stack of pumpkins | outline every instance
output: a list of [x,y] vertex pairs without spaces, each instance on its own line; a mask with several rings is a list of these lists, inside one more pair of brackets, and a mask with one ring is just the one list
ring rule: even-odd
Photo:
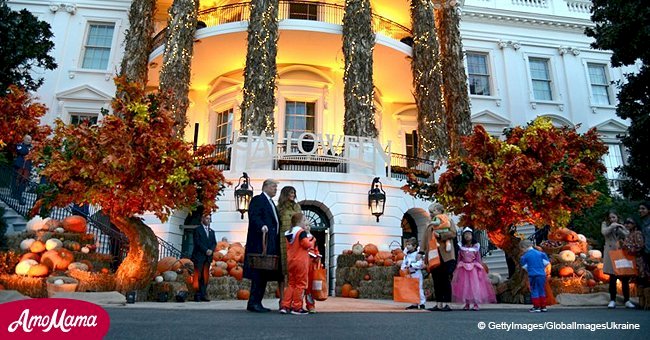
[[399,248],[395,248],[390,251],[380,251],[376,245],[369,243],[364,246],[358,242],[350,249],[342,251],[344,255],[349,255],[353,254],[358,255],[364,255],[365,259],[356,261],[355,266],[359,268],[366,268],[376,266],[383,266],[390,267],[395,265],[397,266],[401,266],[404,256],[403,251]]
[[[92,264],[86,260],[75,262],[75,252],[91,252],[89,248],[81,246],[79,242],[69,240],[63,241],[63,233],[79,233],[84,234],[86,231],[86,221],[83,217],[77,216],[70,216],[61,221],[53,220],[48,218],[44,219],[36,217],[29,221],[27,225],[28,230],[36,232],[37,238],[28,238],[21,241],[20,248],[23,253],[20,260],[15,269],[17,275],[40,278],[45,277],[55,271],[78,270],[87,271],[92,270]],[[52,237],[45,240],[42,236],[46,232],[52,232]]]
[[232,277],[239,281],[243,280],[243,265],[245,250],[241,243],[237,242],[230,244],[225,241],[220,241],[215,248],[213,254],[213,260],[210,273],[214,277],[232,276]]
[[556,287],[566,287],[569,282],[579,283],[582,287],[589,288],[582,291],[588,292],[600,282],[607,283],[609,280],[609,276],[603,273],[602,253],[598,250],[590,250],[585,236],[565,228],[560,228],[548,234],[548,240],[544,241],[540,245],[550,258],[552,267],[551,273],[552,281],[556,281]]

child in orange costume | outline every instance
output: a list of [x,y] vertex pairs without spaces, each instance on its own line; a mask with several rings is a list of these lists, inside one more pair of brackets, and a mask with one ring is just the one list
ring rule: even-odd
[[309,269],[311,262],[309,254],[309,249],[314,247],[315,241],[314,237],[305,230],[307,223],[306,219],[302,213],[297,213],[292,216],[291,223],[293,228],[284,233],[287,243],[288,286],[285,290],[283,299],[281,303],[280,313],[285,314],[290,313],[296,315],[305,315],[309,312],[303,309],[303,303],[305,291],[308,286],[308,279]]
[[[316,313],[315,308],[315,300],[312,294],[312,286],[314,282],[314,274],[316,270],[320,268],[322,255],[321,256],[316,245],[313,248],[309,249],[309,253],[311,261],[309,268],[308,281],[308,287],[306,291],[305,297],[305,301],[307,309],[310,314]],[[309,232],[309,227],[307,227],[305,231]]]

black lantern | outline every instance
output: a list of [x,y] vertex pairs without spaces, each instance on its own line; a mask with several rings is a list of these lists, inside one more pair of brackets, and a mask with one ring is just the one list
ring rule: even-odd
[[235,195],[236,206],[237,210],[241,213],[241,219],[245,218],[244,217],[244,213],[248,212],[250,202],[253,195],[253,188],[250,184],[248,175],[244,172],[242,177],[240,177],[239,182],[235,190],[234,197]]
[[368,193],[368,204],[371,211],[372,215],[376,216],[378,223],[379,221],[379,216],[383,215],[385,206],[386,195],[383,189],[382,184],[379,180],[379,177],[375,177],[372,182],[370,191]]

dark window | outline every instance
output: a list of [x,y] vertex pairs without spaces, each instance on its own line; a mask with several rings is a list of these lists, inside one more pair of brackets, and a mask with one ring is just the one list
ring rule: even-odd
[[95,114],[75,113],[71,113],[73,114],[70,114],[70,123],[73,125],[79,125],[85,122],[86,122],[90,125],[94,125],[97,124],[98,120],[98,116],[99,115]]
[[406,133],[405,135],[406,155],[412,157],[416,157],[417,155],[417,131],[413,130],[412,133]]
[[318,6],[317,4],[299,3],[289,3],[289,19],[313,20],[316,21],[317,19],[317,12]]

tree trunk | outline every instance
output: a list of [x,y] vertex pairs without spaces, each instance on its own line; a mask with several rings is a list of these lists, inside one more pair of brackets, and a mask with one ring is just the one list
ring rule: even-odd
[[346,0],[343,21],[343,53],[345,62],[344,81],[344,103],[345,107],[344,128],[345,135],[368,137],[377,137],[378,133],[375,124],[374,89],[373,82],[373,51],[375,43],[375,36],[372,30],[372,12],[369,0]]
[[242,133],[251,132],[258,135],[262,133],[273,134],[275,129],[274,116],[276,79],[277,73],[276,63],[278,32],[278,0],[251,0],[250,17],[248,28],[246,65],[244,71],[244,77],[243,100],[241,106],[242,117],[240,129]]
[[155,274],[159,252],[157,239],[150,227],[143,223],[141,219],[134,217],[128,218],[111,216],[111,222],[122,232],[127,236],[129,243],[129,248],[128,255],[120,265],[116,273],[116,284],[117,290],[123,293],[133,290],[143,289]]
[[132,82],[136,82],[146,87],[148,72],[148,61],[153,43],[153,35],[154,29],[153,18],[155,11],[156,0],[134,0],[129,11],[129,27],[127,30],[125,40],[125,50],[121,65],[120,75],[126,77],[127,81]]
[[440,158],[446,158],[449,150],[444,107],[442,99],[442,79],[441,66],[433,12],[433,5],[431,0],[411,0],[411,16],[414,39],[411,65],[413,76],[414,97],[418,111],[418,127],[419,147],[418,154],[422,157],[434,156]]
[[463,61],[464,56],[459,28],[460,14],[457,5],[452,6],[445,4],[435,7],[436,28],[440,45],[440,53],[442,70],[445,70],[443,78],[443,92],[446,121],[446,129],[449,135],[449,152],[452,157],[458,156],[461,152],[461,137],[470,134],[472,129],[469,95],[467,85],[467,78]]
[[167,94],[165,106],[170,109],[175,118],[175,134],[183,138],[185,127],[187,123],[187,110],[189,106],[189,100],[188,95],[191,82],[191,65],[193,53],[194,36],[196,29],[199,0],[175,0],[169,10],[169,16],[167,36],[163,58],[163,64],[160,73],[160,91]]
[[526,273],[521,267],[519,260],[522,254],[520,247],[521,240],[512,233],[511,232],[505,233],[501,230],[497,231],[491,232],[488,233],[491,242],[496,246],[504,251],[515,263],[515,271],[508,281],[503,285],[498,293],[500,293],[500,301],[503,303],[513,303],[524,304],[526,296],[530,293],[527,279],[529,278]]

